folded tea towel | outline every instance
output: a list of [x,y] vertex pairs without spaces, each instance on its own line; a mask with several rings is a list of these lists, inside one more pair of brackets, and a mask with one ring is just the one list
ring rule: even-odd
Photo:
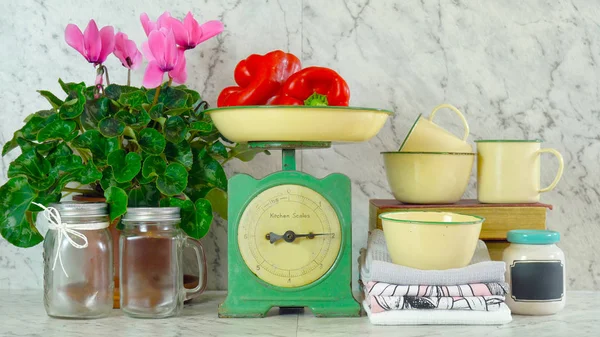
[[398,285],[382,282],[370,281],[365,286],[365,295],[376,296],[405,296],[428,297],[463,297],[482,296],[505,295],[508,291],[508,284],[504,282],[480,283],[461,285],[446,285],[442,286],[432,285]]
[[491,261],[485,243],[480,240],[478,244],[470,265],[462,268],[443,270],[423,270],[397,265],[392,262],[388,252],[383,231],[376,229],[369,236],[367,249],[362,249],[359,259],[360,273],[360,279],[365,284],[370,281],[377,281],[403,285],[455,285],[477,283],[504,282],[505,263],[501,261]]
[[457,310],[437,310],[433,309],[413,310],[404,310],[386,311],[379,313],[372,313],[367,300],[363,301],[363,307],[367,314],[371,323],[375,325],[500,325],[508,323],[512,321],[510,309],[503,302],[497,311],[479,311]]
[[425,310],[429,309],[438,310],[456,310],[479,311],[497,311],[505,301],[505,296],[484,296],[462,297],[426,297],[404,296],[382,296],[372,295],[368,297],[372,313],[377,313],[394,310]]

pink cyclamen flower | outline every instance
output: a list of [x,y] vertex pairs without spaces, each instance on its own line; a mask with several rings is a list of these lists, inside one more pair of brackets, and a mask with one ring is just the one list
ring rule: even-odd
[[162,82],[164,77],[164,73],[168,73],[169,77],[179,84],[184,83],[187,78],[185,66],[185,58],[181,49],[177,48],[172,30],[168,30],[164,27],[159,30],[154,30],[149,33],[148,42],[143,44],[143,51],[149,62],[143,80],[143,85],[148,88],[153,88],[159,86]]
[[85,57],[87,61],[95,65],[102,64],[106,59],[114,50],[115,40],[114,30],[112,26],[106,26],[99,30],[94,20],[90,20],[83,34],[75,24],[68,24],[65,30],[65,39],[67,43]]
[[116,34],[115,39],[114,55],[120,60],[123,66],[129,69],[137,69],[142,61],[142,55],[138,49],[134,41],[128,39],[127,35],[121,32]]
[[209,21],[201,25],[195,20],[191,12],[188,13],[182,22],[174,18],[170,19],[176,42],[182,49],[190,49],[194,48],[199,44],[219,34],[223,31],[224,27],[223,23],[217,20]]
[[140,16],[140,20],[144,29],[146,36],[149,36],[150,32],[164,28],[171,29],[171,20],[172,18],[169,13],[165,11],[161,16],[159,16],[156,22],[152,22],[146,13],[142,13]]

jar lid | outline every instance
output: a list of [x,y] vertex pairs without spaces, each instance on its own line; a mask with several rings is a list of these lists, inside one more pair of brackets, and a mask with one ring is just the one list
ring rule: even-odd
[[521,230],[510,230],[507,235],[507,240],[512,243],[520,244],[543,245],[552,244],[556,243],[560,241],[560,233],[555,231],[545,230],[519,229]]
[[49,207],[53,207],[60,213],[61,217],[68,218],[89,218],[108,215],[108,205],[104,203],[75,202],[68,202],[54,203],[49,205]]
[[126,213],[122,219],[123,222],[150,221],[155,222],[166,221],[180,221],[180,207],[128,207]]

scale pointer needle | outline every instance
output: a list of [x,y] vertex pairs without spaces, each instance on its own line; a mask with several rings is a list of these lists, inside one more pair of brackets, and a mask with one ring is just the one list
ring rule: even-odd
[[289,243],[294,242],[296,238],[305,237],[309,239],[313,239],[314,237],[319,236],[333,235],[335,233],[315,233],[301,234],[297,234],[289,229],[282,235],[277,234],[273,232],[268,233],[265,238],[269,240],[272,245],[281,239]]

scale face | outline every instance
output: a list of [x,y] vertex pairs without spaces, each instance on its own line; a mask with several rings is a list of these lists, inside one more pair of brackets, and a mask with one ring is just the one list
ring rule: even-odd
[[308,285],[321,278],[333,265],[339,253],[341,244],[341,226],[336,212],[327,199],[315,191],[302,185],[285,184],[270,188],[257,195],[248,205],[243,212],[239,222],[237,242],[244,262],[255,274],[261,280],[271,285],[287,288],[292,288]]
[[[360,316],[360,306],[353,297],[351,284],[352,266],[351,184],[349,178],[339,173],[331,174],[321,180],[295,169],[295,148],[311,146],[311,144],[295,143],[265,143],[260,147],[271,148],[282,148],[282,171],[273,173],[262,179],[256,179],[248,175],[240,174],[233,176],[228,182],[228,294],[226,300],[219,307],[219,317],[264,317],[272,307],[288,308],[307,307],[318,317]],[[321,147],[328,147],[330,143],[315,143]],[[255,148],[260,145],[249,144]]]

